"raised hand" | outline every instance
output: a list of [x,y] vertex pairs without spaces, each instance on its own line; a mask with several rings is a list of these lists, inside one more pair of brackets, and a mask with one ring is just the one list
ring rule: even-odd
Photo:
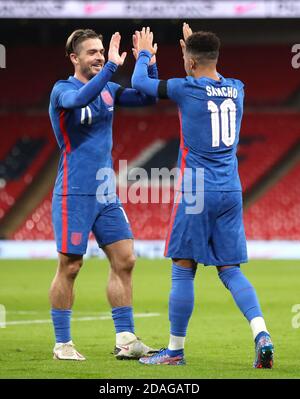
[[127,54],[126,52],[123,52],[120,56],[119,51],[121,36],[119,32],[115,32],[112,36],[110,42],[108,54],[108,61],[111,61],[118,65],[123,65],[124,62]]
[[185,39],[180,39],[180,43],[182,50],[183,54],[184,54],[186,47],[185,42],[189,36],[193,34],[192,30],[186,22],[184,22],[183,25],[183,38]]
[[153,33],[151,32],[149,27],[145,28],[144,26],[142,30],[143,31],[135,31],[135,37],[136,35],[135,43],[135,47],[137,54],[142,50],[147,50],[153,55],[155,55],[157,51],[157,44],[153,44]]
[[[139,38],[137,34],[138,31],[136,31],[136,32],[132,37],[133,42],[133,46],[132,51],[135,58],[136,60],[138,56],[138,42]],[[156,63],[156,55],[154,54],[151,59],[149,65],[152,65]],[[153,47],[155,50],[155,54],[157,51],[157,44],[155,43]]]
[[184,41],[186,41],[188,37],[192,35],[193,31],[192,33],[192,30],[186,22],[184,22],[183,25],[183,33]]

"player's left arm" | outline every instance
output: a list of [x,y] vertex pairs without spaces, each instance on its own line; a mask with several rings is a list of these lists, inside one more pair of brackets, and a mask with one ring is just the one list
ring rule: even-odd
[[148,95],[149,96],[157,97],[162,99],[165,98],[170,98],[169,94],[168,96],[167,85],[168,81],[162,80],[157,79],[149,77],[148,72],[148,65],[150,61],[151,57],[151,53],[147,50],[141,50],[139,54],[132,77],[132,87],[139,91]]
[[162,81],[157,78],[153,78],[149,76],[148,71],[148,67],[155,56],[157,49],[157,44],[152,45],[153,39],[153,33],[151,32],[149,27],[143,28],[141,32],[135,31],[135,48],[138,55],[134,71],[132,78],[132,87],[150,96],[162,98],[168,98],[167,93],[167,81]]

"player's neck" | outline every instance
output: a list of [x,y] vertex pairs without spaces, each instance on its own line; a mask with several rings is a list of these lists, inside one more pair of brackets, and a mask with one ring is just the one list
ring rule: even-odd
[[200,67],[202,68],[197,68],[194,72],[193,76],[198,79],[199,78],[204,77],[209,78],[214,80],[219,81],[220,79],[218,75],[217,70],[214,68],[210,68]]

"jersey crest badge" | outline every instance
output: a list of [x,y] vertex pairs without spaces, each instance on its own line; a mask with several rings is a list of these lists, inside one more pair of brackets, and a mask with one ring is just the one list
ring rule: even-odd
[[101,97],[103,101],[104,101],[107,106],[112,106],[114,101],[110,93],[106,90],[105,90],[101,92]]
[[72,232],[71,235],[71,243],[76,246],[80,244],[82,240],[82,233],[76,232]]

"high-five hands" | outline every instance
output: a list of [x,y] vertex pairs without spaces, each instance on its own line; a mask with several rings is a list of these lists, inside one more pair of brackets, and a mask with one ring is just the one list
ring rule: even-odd
[[149,27],[145,28],[144,26],[142,30],[143,31],[135,31],[135,33],[133,36],[133,49],[132,49],[134,57],[137,58],[138,55],[141,50],[148,50],[152,55],[151,62],[150,60],[150,65],[154,64],[156,62],[156,58],[155,55],[157,51],[157,43],[153,44],[153,32],[151,32]]
[[180,43],[182,50],[183,54],[184,54],[186,47],[185,42],[189,36],[193,34],[192,30],[186,22],[184,22],[183,25],[183,38],[185,39],[180,39]]
[[111,61],[118,65],[123,65],[124,62],[127,54],[126,52],[123,52],[120,56],[119,51],[121,36],[119,32],[115,32],[112,36],[110,42],[108,54],[108,61]]

